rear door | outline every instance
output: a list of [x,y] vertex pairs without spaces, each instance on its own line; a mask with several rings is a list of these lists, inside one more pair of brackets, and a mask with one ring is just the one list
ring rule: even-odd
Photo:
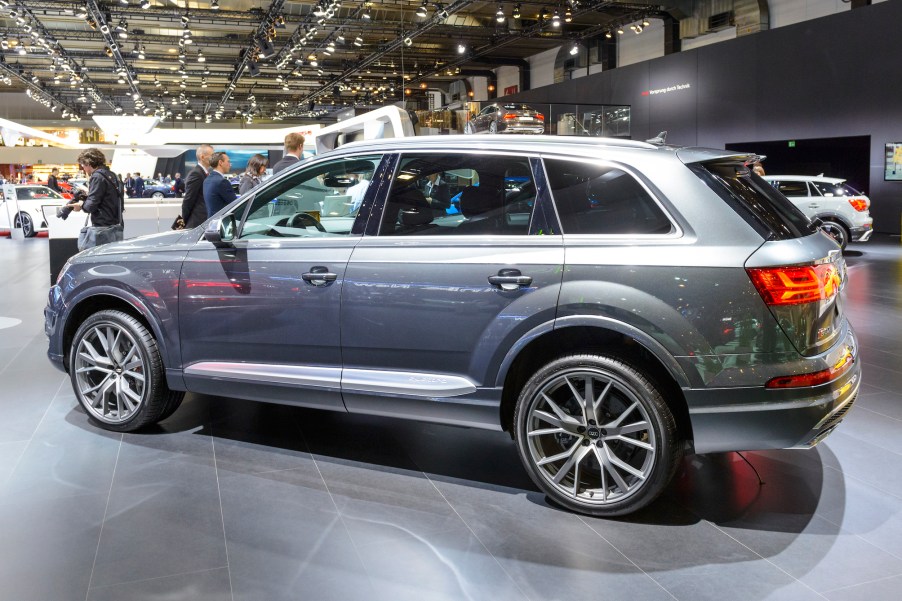
[[[390,415],[418,415],[440,421],[498,428],[500,389],[495,378],[506,351],[532,329],[553,326],[563,267],[563,245],[555,227],[546,220],[545,204],[535,185],[544,188],[541,164],[525,156],[500,156],[496,153],[424,152],[401,154],[383,210],[368,225],[368,233],[355,248],[348,267],[342,301],[343,398],[349,411]],[[447,190],[454,209],[428,195],[437,189]]]

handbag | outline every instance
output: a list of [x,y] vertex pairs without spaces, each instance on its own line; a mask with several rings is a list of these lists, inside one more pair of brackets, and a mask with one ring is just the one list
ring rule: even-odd
[[87,225],[87,219],[86,224],[79,232],[77,247],[79,251],[82,251],[96,246],[96,230],[94,227]]
[[182,230],[186,228],[186,223],[183,217],[179,214],[173,222],[171,226],[171,230]]

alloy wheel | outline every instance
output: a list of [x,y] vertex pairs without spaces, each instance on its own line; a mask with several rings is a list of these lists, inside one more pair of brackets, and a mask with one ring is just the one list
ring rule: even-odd
[[848,235],[845,229],[841,224],[831,221],[824,221],[821,226],[822,230],[833,238],[841,248],[845,249],[848,242]]
[[103,422],[115,424],[127,421],[139,410],[145,399],[147,389],[145,360],[132,334],[117,324],[109,322],[99,322],[84,334],[78,343],[74,363],[74,373],[79,393],[83,398],[85,408],[97,419]]
[[14,227],[22,229],[23,235],[25,238],[33,237],[35,233],[33,220],[29,214],[21,212],[15,217]]
[[549,486],[559,494],[583,505],[602,506],[622,502],[640,491],[655,467],[657,447],[653,423],[646,408],[630,385],[615,375],[599,369],[579,369],[557,374],[545,382],[534,394],[525,421],[526,444],[536,470]]

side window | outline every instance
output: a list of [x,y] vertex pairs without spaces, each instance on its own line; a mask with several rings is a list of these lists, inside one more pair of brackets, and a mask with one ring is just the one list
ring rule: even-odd
[[810,194],[806,182],[790,181],[780,181],[777,186],[779,191],[788,197],[808,197]]
[[379,236],[428,235],[527,235],[535,201],[536,193],[528,158],[479,155],[456,153],[452,154],[409,154],[402,157],[392,183],[380,229]]
[[566,160],[546,159],[545,164],[552,193],[564,234],[667,234],[673,231],[672,223],[649,194],[632,175],[615,167]]
[[263,187],[256,193],[241,231],[240,238],[335,236],[350,234],[355,219],[382,155],[371,155],[323,162],[299,171],[269,186]]

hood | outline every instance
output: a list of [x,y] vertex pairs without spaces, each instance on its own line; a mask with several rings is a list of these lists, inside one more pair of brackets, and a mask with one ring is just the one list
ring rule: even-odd
[[120,254],[143,253],[165,251],[186,250],[195,243],[200,234],[200,229],[194,230],[179,230],[147,235],[101,246],[85,250],[77,255],[81,258],[95,257]]

